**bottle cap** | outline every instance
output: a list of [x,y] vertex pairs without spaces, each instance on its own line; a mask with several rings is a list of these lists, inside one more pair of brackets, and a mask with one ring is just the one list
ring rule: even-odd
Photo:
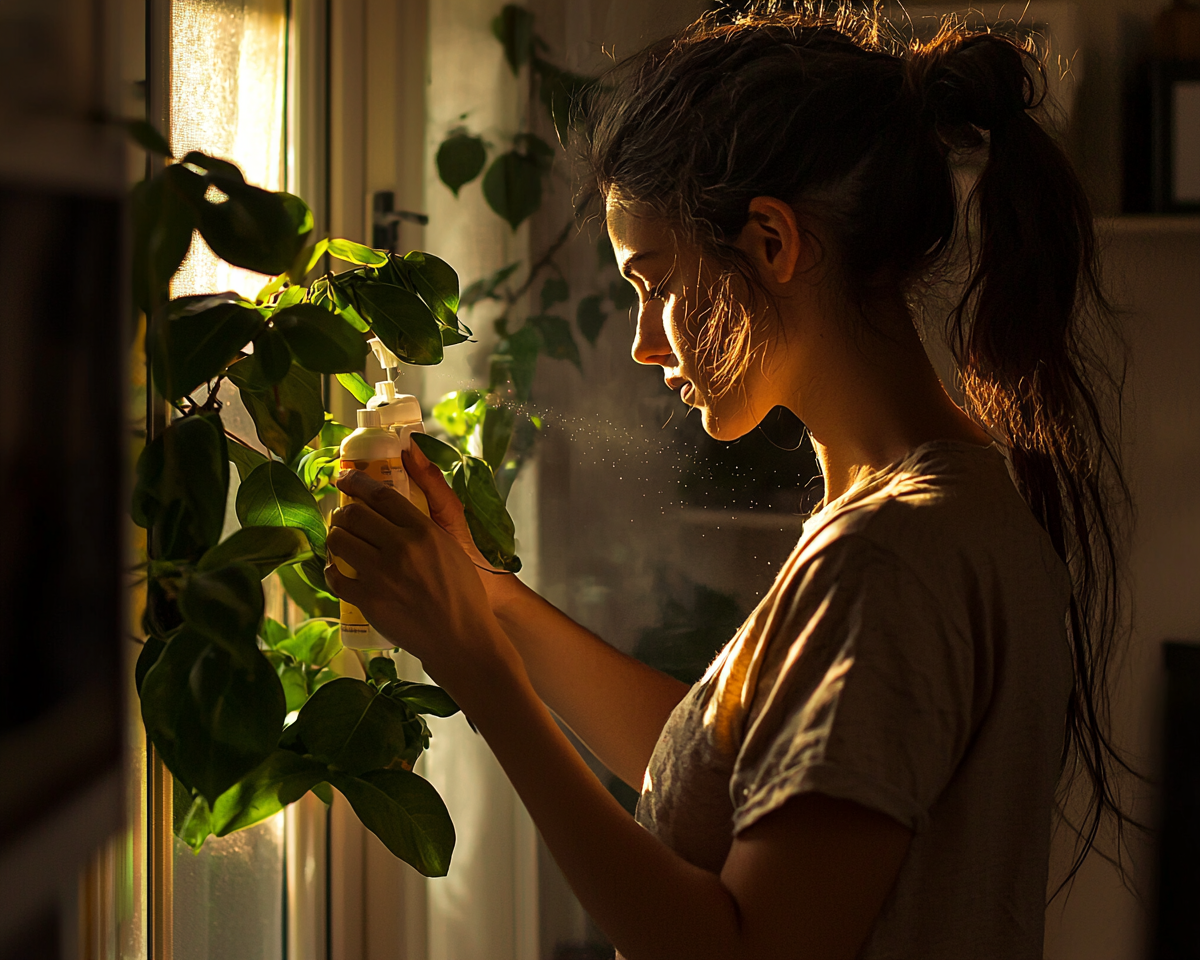
[[415,396],[404,394],[394,394],[394,399],[387,404],[387,412],[386,416],[389,423],[394,424],[413,424],[422,422],[422,413],[419,401]]
[[382,421],[379,411],[374,409],[361,409],[357,411],[357,424],[359,428],[378,428],[382,426]]
[[385,404],[389,404],[395,401],[397,396],[394,382],[390,380],[375,383],[375,397],[371,399],[376,400],[376,406]]

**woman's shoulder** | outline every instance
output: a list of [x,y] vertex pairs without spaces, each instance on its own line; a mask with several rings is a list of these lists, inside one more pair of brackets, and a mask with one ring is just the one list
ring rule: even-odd
[[1032,573],[1055,595],[1064,596],[1070,591],[1066,569],[1012,481],[1005,458],[999,448],[944,441],[924,445],[890,471],[876,479],[857,496],[851,494],[821,511],[809,521],[798,549],[809,561],[837,556],[843,564],[867,553],[887,557],[904,566],[934,593],[942,593],[948,586],[982,578],[1009,584],[1025,582]]

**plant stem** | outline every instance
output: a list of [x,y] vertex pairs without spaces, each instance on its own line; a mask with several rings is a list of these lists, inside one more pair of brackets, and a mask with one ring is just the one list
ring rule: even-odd
[[550,265],[553,258],[569,240],[574,220],[569,220],[539,260],[531,267],[528,277],[516,290],[506,295],[506,303],[510,306],[522,297],[532,286],[538,274],[545,268]]

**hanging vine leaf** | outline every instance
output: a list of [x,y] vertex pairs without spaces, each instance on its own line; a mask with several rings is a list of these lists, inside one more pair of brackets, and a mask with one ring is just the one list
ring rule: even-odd
[[360,333],[333,312],[310,303],[298,303],[279,311],[272,316],[273,328],[280,333],[300,363],[310,371],[329,374],[344,373],[362,368],[368,348]]
[[439,363],[443,357],[443,347],[437,319],[423,300],[416,294],[395,285],[366,281],[354,285],[351,292],[360,311],[369,321],[376,336],[401,360],[415,365],[431,365]]
[[491,25],[492,33],[503,46],[506,59],[515,77],[523,65],[528,62],[532,52],[535,40],[533,29],[534,15],[522,7],[512,4],[506,4],[492,21]]
[[281,332],[275,329],[266,329],[254,339],[254,351],[249,360],[258,368],[254,374],[256,381],[261,382],[264,389],[279,383],[286,378],[292,364],[292,354],[287,341]]
[[325,524],[315,500],[297,476],[286,466],[275,460],[260,466],[239,487],[236,499],[237,515],[243,526],[289,527],[302,531],[307,537],[314,554],[322,560],[325,556]]
[[511,379],[517,399],[523,403],[530,399],[538,356],[542,348],[542,337],[535,327],[528,325],[500,340],[497,345],[497,354],[492,357],[492,382],[489,389],[496,390],[505,378]]
[[439,147],[436,156],[436,163],[440,180],[457,196],[461,187],[478,176],[486,163],[487,155],[486,145],[481,137],[471,135],[462,128],[458,128],[449,135]]
[[388,254],[384,251],[376,250],[359,243],[343,239],[330,239],[327,248],[329,254],[343,260],[360,265],[380,266],[388,263]]
[[138,184],[133,190],[131,206],[133,231],[132,242],[132,291],[136,306],[149,316],[167,299],[169,281],[183,261],[190,246],[195,226],[195,219],[190,206],[178,192],[169,186],[167,177],[161,174]]
[[576,321],[577,326],[581,333],[590,344],[594,345],[607,319],[607,315],[602,308],[603,298],[599,295],[591,295],[581,299],[577,308]]
[[598,83],[595,79],[564,70],[535,55],[532,60],[532,67],[538,77],[540,99],[554,126],[560,144],[566,146],[570,128],[582,114],[586,99]]
[[489,277],[475,281],[462,293],[461,305],[469,307],[483,299],[502,299],[497,289],[520,267],[520,261],[509,264],[494,273]]
[[308,701],[280,739],[280,746],[301,753],[353,776],[385,767],[409,754],[410,740],[406,729],[411,713],[404,705],[384,696],[372,685],[352,677],[342,677],[322,686]]
[[526,219],[540,208],[542,193],[542,167],[537,159],[513,150],[500,155],[493,161],[483,179],[483,193],[488,204],[496,213],[509,223],[513,231]]
[[138,460],[132,502],[133,520],[150,531],[149,546],[152,557],[164,561],[196,560],[219,541],[224,522],[226,494],[229,476],[229,464],[226,443],[219,415],[198,415],[179,419],[144,448]]
[[550,358],[571,361],[578,369],[582,370],[580,353],[567,321],[561,317],[550,315],[541,315],[528,318],[527,323],[536,328],[542,338],[544,352]]
[[211,818],[212,834],[224,836],[260,822],[297,800],[329,775],[328,767],[287,750],[276,749],[258,766],[218,798],[213,806]]
[[278,455],[287,463],[291,463],[322,427],[325,415],[319,375],[305,369],[298,364],[293,364],[287,376],[275,386],[263,390],[257,381],[242,375],[240,369],[245,361],[240,361],[229,369],[229,379],[239,387],[243,401],[255,424],[258,437],[267,448]]
[[521,562],[515,554],[514,524],[497,490],[492,470],[484,461],[467,455],[451,477],[451,487],[464,505],[466,519],[475,543],[489,563],[498,568],[516,572],[521,569]]
[[196,627],[186,623],[168,644],[143,681],[141,693],[143,721],[149,736],[171,772],[186,786],[199,792],[210,804],[271,755],[285,717],[285,699],[280,682],[269,662],[253,647],[243,657],[236,660]]
[[340,607],[338,599],[331,594],[314,589],[299,573],[296,565],[286,565],[279,568],[276,572],[288,595],[309,617],[327,617],[336,618],[340,616]]
[[263,330],[264,320],[254,308],[240,302],[211,297],[190,297],[171,302],[153,318],[147,332],[147,346],[156,388],[167,400],[177,400],[218,375],[237,355],[241,348]]
[[481,441],[483,458],[495,472],[501,469],[513,433],[516,417],[514,409],[508,406],[488,406],[482,420]]
[[570,296],[569,287],[566,280],[560,277],[549,277],[543,284],[540,296],[541,307],[543,314],[558,303],[567,301]]
[[312,551],[307,538],[302,530],[285,527],[267,526],[245,526],[205,553],[197,565],[197,572],[208,572],[233,563],[242,562],[252,564],[256,569],[261,580],[280,566],[305,558]]

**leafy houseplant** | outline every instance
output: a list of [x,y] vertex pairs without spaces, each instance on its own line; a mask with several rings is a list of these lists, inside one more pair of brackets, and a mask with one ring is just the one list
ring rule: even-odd
[[[453,825],[438,793],[411,768],[430,741],[425,716],[450,717],[458,708],[439,687],[399,680],[391,660],[379,656],[366,664],[366,680],[337,675],[330,665],[340,649],[336,604],[323,579],[326,528],[318,501],[331,493],[339,443],[350,429],[334,422],[322,404],[322,375],[334,375],[362,401],[369,392],[359,374],[372,334],[406,363],[429,365],[471,333],[458,319],[458,277],[448,263],[417,250],[402,257],[336,238],[312,241],[313,217],[302,199],[248,185],[236,165],[193,151],[140,183],[133,193],[133,290],[136,304],[147,316],[146,351],[155,390],[174,409],[170,424],[146,443],[137,464],[131,516],[147,533],[145,640],[135,673],[146,733],[175,780],[175,833],[198,850],[209,835],[222,836],[261,821],[311,791],[330,803],[334,786],[393,853],[430,877],[446,874],[454,843]],[[458,490],[481,548],[495,562],[514,568],[512,525],[487,464],[460,456]],[[225,262],[274,277],[252,301],[233,293],[169,298],[169,283],[187,254],[195,230]],[[263,579],[274,573],[310,619],[293,630],[264,616]],[[222,394],[235,388],[252,418],[267,457],[228,430],[222,419]],[[222,541],[231,464],[240,476],[235,508],[240,528]],[[162,135],[140,122],[132,131],[146,149],[171,157]],[[350,269],[305,281],[325,255],[350,263]]]
[[[571,300],[570,286],[555,259],[571,238],[574,224],[569,219],[555,239],[537,254],[520,284],[511,283],[521,265],[513,262],[468,285],[460,302],[467,308],[486,298],[502,303],[506,311],[494,324],[499,339],[490,361],[487,389],[452,392],[432,410],[462,456],[474,451],[494,470],[498,490],[505,499],[520,468],[532,451],[534,440],[544,422],[524,409],[531,397],[538,358],[542,355],[582,366],[580,348],[569,321],[555,311]],[[502,46],[513,75],[524,79],[530,99],[539,101],[556,133],[558,148],[526,128],[513,133],[509,148],[496,154],[488,164],[489,143],[463,125],[452,128],[437,150],[436,163],[440,179],[454,194],[482,175],[482,194],[489,207],[514,229],[541,208],[545,183],[552,176],[560,147],[566,143],[580,107],[596,86],[596,79],[567,71],[545,58],[550,46],[536,33],[534,14],[522,7],[508,3],[491,22],[491,31]],[[594,345],[608,315],[606,304],[627,311],[637,299],[631,287],[618,276],[610,276],[606,290],[580,298],[576,311],[576,330]],[[526,318],[519,328],[511,329],[508,314],[547,271],[540,290],[538,312]],[[600,238],[600,268],[615,271],[608,239]],[[452,466],[455,454],[442,450],[434,459]]]

